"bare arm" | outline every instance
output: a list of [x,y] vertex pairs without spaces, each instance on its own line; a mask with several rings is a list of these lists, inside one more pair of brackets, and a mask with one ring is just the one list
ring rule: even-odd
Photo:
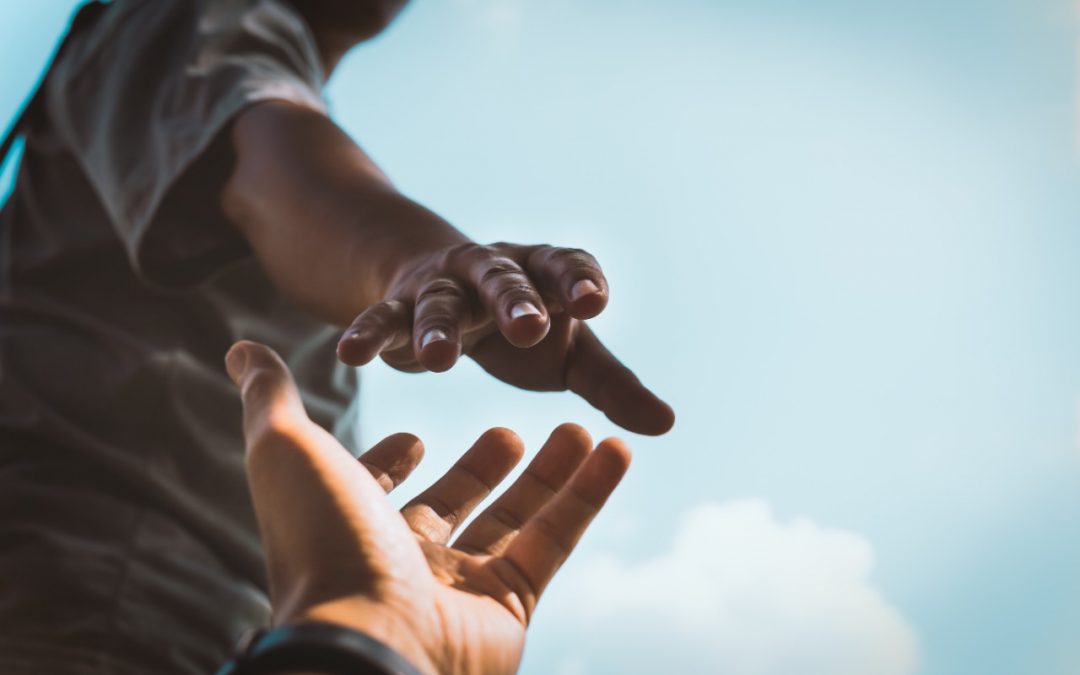
[[295,303],[327,321],[345,328],[366,308],[382,300],[396,271],[416,256],[470,241],[440,217],[399,193],[376,165],[339,127],[319,112],[288,103],[270,102],[251,106],[237,118],[232,132],[237,164],[221,198],[226,213],[241,230],[277,287]]
[[495,377],[526,390],[575,391],[619,425],[639,433],[662,434],[673,425],[674,414],[602,345],[584,322],[604,310],[610,289],[598,262],[583,250],[542,245],[476,244],[437,215],[400,194],[380,170],[350,138],[322,113],[287,103],[272,102],[253,105],[238,117],[231,132],[236,164],[221,197],[224,210],[250,243],[258,259],[283,295],[328,322],[347,327],[337,352],[347,364],[360,366],[378,356],[402,371],[447,371],[464,352]]

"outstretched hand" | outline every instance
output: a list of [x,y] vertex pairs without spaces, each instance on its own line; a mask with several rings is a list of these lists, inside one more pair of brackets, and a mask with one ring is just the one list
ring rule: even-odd
[[675,421],[671,408],[652,393],[604,347],[584,322],[600,313],[608,302],[608,283],[596,260],[585,251],[547,246],[525,246],[502,243],[486,246],[469,243],[445,248],[415,260],[397,273],[384,300],[361,313],[343,335],[337,350],[342,362],[360,367],[380,355],[393,367],[407,371],[445,371],[452,367],[464,352],[494,376],[514,386],[537,391],[573,390],[619,425],[634,432],[656,435],[667,432]]
[[628,468],[629,452],[620,441],[608,439],[593,449],[589,436],[582,428],[567,424],[556,429],[524,473],[451,543],[455,530],[515,465],[524,453],[520,439],[506,428],[486,432],[444,476],[397,512],[384,493],[403,480],[421,459],[422,447],[416,438],[403,433],[387,438],[356,461],[331,435],[308,419],[289,372],[274,352],[258,344],[237,343],[226,358],[229,374],[242,390],[249,483],[268,560],[271,596],[276,624],[313,620],[334,622],[365,632],[387,643],[427,673],[515,673],[523,650],[525,631],[540,595]]

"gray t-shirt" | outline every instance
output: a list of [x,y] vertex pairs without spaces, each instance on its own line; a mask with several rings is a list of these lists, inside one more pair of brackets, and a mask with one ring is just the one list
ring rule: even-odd
[[233,226],[222,215],[217,198],[231,165],[226,129],[240,109],[273,98],[321,108],[322,75],[312,34],[300,15],[285,0],[116,0],[90,28],[74,36],[45,82],[43,113],[30,121],[14,190],[0,213],[0,671],[44,673],[206,673],[218,666],[244,629],[267,622],[268,614],[262,554],[244,477],[239,397],[223,371],[223,356],[232,342],[246,337],[278,349],[296,375],[311,415],[354,449],[355,371],[339,366],[333,354],[337,331],[297,309],[277,294]]

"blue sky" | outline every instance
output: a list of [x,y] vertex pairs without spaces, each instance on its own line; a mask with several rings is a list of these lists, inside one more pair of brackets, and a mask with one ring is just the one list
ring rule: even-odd
[[[1077,18],[1071,3],[1027,0],[928,2],[657,0],[416,0],[389,34],[351,54],[327,89],[333,113],[401,187],[479,240],[543,241],[587,247],[603,262],[613,286],[612,304],[594,327],[617,353],[677,408],[678,426],[662,439],[628,437],[637,455],[630,475],[543,603],[530,639],[524,671],[532,673],[655,672],[658,663],[748,675],[875,673],[1066,675],[1080,671],[1080,252],[1076,94]],[[420,434],[430,451],[418,484],[435,475],[483,429],[497,424],[517,429],[533,448],[561,420],[580,421],[598,437],[619,432],[571,396],[514,392],[466,364],[443,376],[407,376],[376,365],[364,371],[362,430],[368,440],[399,429]],[[0,10],[0,115],[15,111],[74,3],[56,0]]]

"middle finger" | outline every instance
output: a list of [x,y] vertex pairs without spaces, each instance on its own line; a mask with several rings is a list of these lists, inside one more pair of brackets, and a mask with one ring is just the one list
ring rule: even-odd
[[564,424],[554,430],[534,459],[518,479],[471,523],[454,543],[455,548],[470,553],[500,554],[518,530],[552,497],[559,491],[593,449],[591,438],[585,429],[575,424]]
[[524,448],[520,438],[509,429],[495,428],[484,433],[447,473],[405,506],[401,512],[411,529],[426,540],[438,543],[446,543],[454,531],[469,514],[513,468],[521,458]]
[[474,245],[456,250],[450,260],[451,267],[460,278],[467,279],[475,290],[484,309],[498,327],[501,334],[513,345],[523,348],[532,347],[545,337],[550,325],[548,313],[539,293],[526,273],[518,263],[503,253],[499,245],[491,246]]

